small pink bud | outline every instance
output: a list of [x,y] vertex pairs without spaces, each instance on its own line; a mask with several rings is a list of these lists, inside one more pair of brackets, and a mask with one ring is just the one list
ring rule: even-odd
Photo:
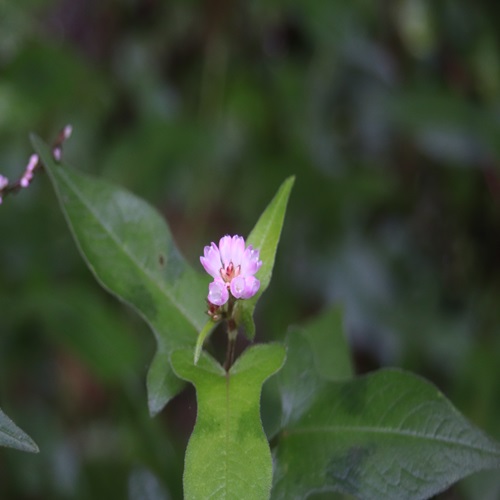
[[26,172],[28,172],[32,173],[36,167],[39,160],[38,155],[34,154],[33,153],[30,157],[28,164],[26,168]]
[[39,158],[37,154],[31,154],[28,164],[22,177],[19,182],[19,183],[22,188],[27,188],[29,185],[33,177],[33,173],[35,169],[38,164]]
[[0,175],[0,190],[3,190],[9,183],[9,182],[8,178],[2,175]]
[[72,134],[73,128],[71,127],[73,126],[69,124],[65,126],[63,130],[63,134],[64,140],[65,140],[69,139]]

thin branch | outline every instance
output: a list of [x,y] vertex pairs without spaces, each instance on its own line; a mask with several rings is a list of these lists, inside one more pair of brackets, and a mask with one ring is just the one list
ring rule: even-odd
[[[36,171],[40,169],[42,165],[40,159],[37,154],[32,154],[29,159],[28,163],[22,176],[17,181],[10,183],[7,177],[0,175],[0,204],[1,204],[6,195],[16,193],[20,190],[29,186],[33,178]],[[52,154],[55,161],[60,163],[62,156],[62,150],[64,142],[71,136],[72,130],[72,126],[67,124],[59,133],[52,145]]]

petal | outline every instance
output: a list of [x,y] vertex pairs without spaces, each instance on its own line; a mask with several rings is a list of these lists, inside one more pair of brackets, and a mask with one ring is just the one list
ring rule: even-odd
[[230,288],[231,290],[232,295],[236,298],[240,298],[244,295],[246,284],[245,279],[246,278],[242,276],[238,276],[231,280]]
[[238,276],[231,281],[231,291],[232,295],[236,298],[246,299],[250,298],[256,294],[260,286],[260,281],[252,276],[242,277],[244,276]]
[[253,276],[260,268],[262,264],[262,260],[259,260],[260,254],[259,250],[255,249],[250,245],[249,245],[244,252],[241,264],[241,274],[245,276]]
[[232,241],[231,256],[231,260],[235,267],[240,266],[242,262],[243,257],[245,250],[245,241],[243,237],[236,235],[234,235]]
[[229,293],[227,288],[225,284],[222,280],[214,280],[209,286],[208,301],[213,304],[219,306],[224,305],[227,301],[229,297]]
[[260,281],[256,278],[253,276],[247,276],[245,279],[245,289],[243,294],[241,298],[246,299],[248,299],[252,297],[256,294],[260,287]]
[[220,270],[222,267],[221,258],[219,250],[216,245],[212,241],[211,246],[204,246],[204,256],[200,257],[200,261],[207,273],[216,278],[220,278]]
[[226,268],[231,261],[232,251],[232,239],[228,234],[220,239],[219,243],[220,255],[223,267]]
[[236,235],[232,237],[227,235],[220,239],[219,245],[221,257],[222,262],[224,267],[228,266],[231,261],[235,267],[239,266],[241,262],[245,248],[245,241],[243,237]]

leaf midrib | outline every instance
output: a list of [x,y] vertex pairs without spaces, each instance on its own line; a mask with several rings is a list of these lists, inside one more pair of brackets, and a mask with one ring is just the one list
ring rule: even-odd
[[[99,224],[103,227],[117,247],[122,250],[136,268],[140,270],[145,277],[163,294],[182,315],[187,322],[194,328],[195,332],[199,331],[197,325],[191,320],[190,316],[187,312],[173,297],[164,286],[152,277],[147,270],[143,267],[134,259],[132,254],[126,250],[126,247],[119,245],[120,241],[117,235],[105,224],[101,220],[91,206],[85,202],[85,198],[81,192],[68,177],[66,171],[62,169],[62,172],[59,172],[66,182],[69,187],[74,191],[80,201]],[[73,225],[72,220],[70,222],[72,227]],[[55,168],[52,164],[52,168]]]
[[316,427],[311,427],[300,429],[283,430],[285,438],[295,434],[320,433],[334,434],[342,432],[361,433],[367,433],[391,435],[398,437],[410,437],[415,439],[419,439],[440,442],[460,446],[492,454],[497,457],[500,457],[500,450],[481,448],[465,442],[444,437],[431,436],[414,431],[379,427],[373,427],[363,426],[359,427],[345,426],[320,426]]

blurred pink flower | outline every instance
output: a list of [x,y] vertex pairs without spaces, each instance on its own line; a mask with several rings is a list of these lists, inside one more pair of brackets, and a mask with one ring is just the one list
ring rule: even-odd
[[260,282],[254,275],[260,269],[262,262],[259,258],[259,250],[255,249],[250,245],[245,248],[245,241],[243,237],[236,235],[231,237],[227,235],[219,240],[219,246],[212,242],[210,246],[204,246],[204,256],[200,257],[200,261],[204,268],[215,280],[209,285],[208,301],[217,306],[223,306],[228,300],[230,294],[237,299],[248,299],[256,294],[260,286]]
[[1,205],[3,200],[1,192],[4,188],[8,186],[9,182],[8,178],[7,178],[2,175],[0,175],[0,203]]
[[0,175],[0,190],[4,189],[9,183],[9,182],[8,178],[7,178],[2,175]]

